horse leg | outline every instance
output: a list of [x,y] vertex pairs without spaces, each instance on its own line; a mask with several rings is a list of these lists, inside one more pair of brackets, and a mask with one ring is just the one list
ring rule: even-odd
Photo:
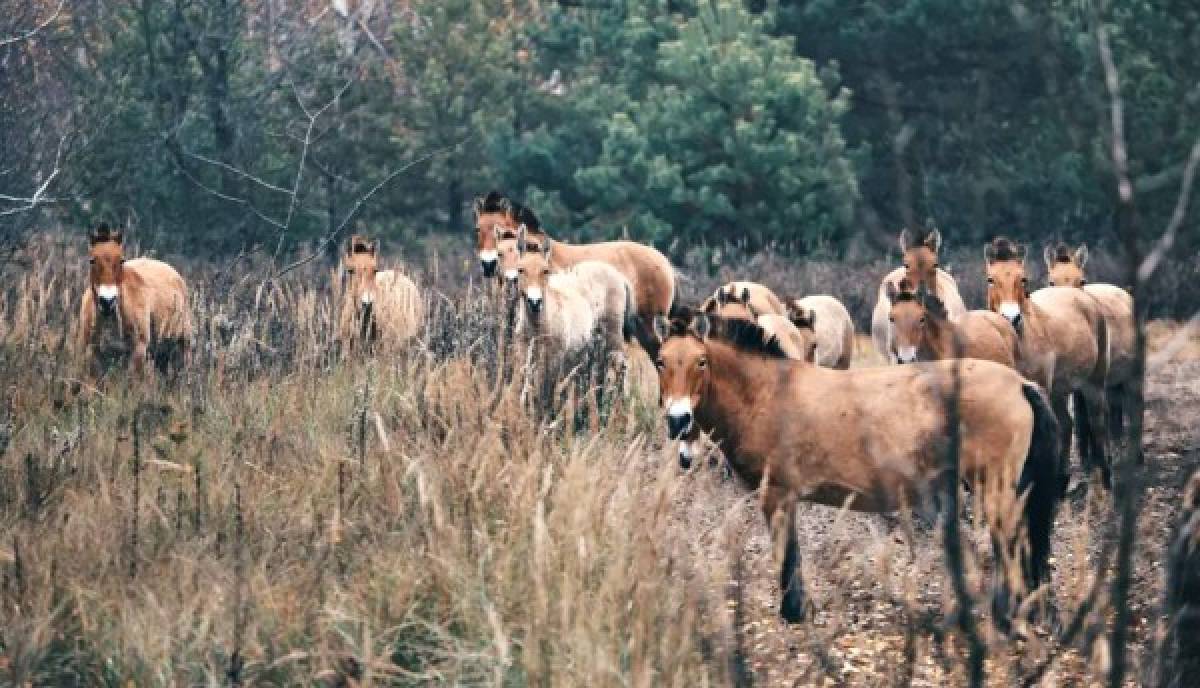
[[1088,471],[1094,464],[1094,444],[1091,440],[1093,433],[1092,425],[1090,421],[1091,413],[1088,400],[1080,389],[1071,394],[1071,408],[1074,425],[1073,433],[1081,467],[1086,475]]
[[1106,489],[1111,489],[1111,471],[1108,455],[1108,444],[1109,433],[1107,421],[1109,412],[1103,382],[1089,382],[1081,389],[1086,405],[1085,410],[1089,423],[1088,433],[1091,450],[1088,457],[1089,461],[1085,466],[1090,472],[1099,471],[1102,482]]
[[1127,390],[1125,384],[1120,384],[1109,387],[1106,392],[1109,412],[1108,419],[1111,438],[1114,442],[1119,441],[1124,438],[1125,406],[1125,397]]
[[800,560],[795,529],[795,517],[796,499],[794,494],[779,486],[771,486],[766,489],[762,507],[775,545],[774,550],[778,556],[781,543],[783,548],[780,576],[781,603],[780,612],[783,619],[791,624],[803,621],[807,610],[807,602],[802,579],[797,572]]
[[1068,400],[1066,394],[1055,394],[1051,400],[1051,405],[1060,428],[1059,443],[1059,459],[1058,472],[1059,494],[1065,495],[1069,484],[1070,468],[1070,454],[1074,424],[1068,408]]

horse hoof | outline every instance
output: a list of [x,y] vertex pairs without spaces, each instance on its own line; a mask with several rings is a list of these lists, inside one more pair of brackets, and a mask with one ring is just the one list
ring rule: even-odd
[[792,595],[785,595],[782,601],[780,609],[780,615],[788,624],[797,624],[810,620],[815,613],[815,607],[809,602],[803,593]]

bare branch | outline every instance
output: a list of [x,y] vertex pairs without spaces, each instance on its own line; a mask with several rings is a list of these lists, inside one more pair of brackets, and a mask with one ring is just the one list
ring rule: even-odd
[[1172,248],[1177,237],[1178,231],[1185,218],[1197,166],[1200,162],[1200,139],[1197,139],[1191,150],[1184,172],[1180,190],[1172,216],[1164,233],[1156,243],[1154,247],[1142,262],[1138,270],[1138,280],[1143,281],[1149,279]]
[[458,142],[429,152],[424,155],[409,162],[388,174],[365,194],[358,199],[337,228],[322,239],[312,253],[285,266],[269,277],[265,281],[274,280],[316,259],[327,246],[336,241],[364,203],[395,178],[409,169],[436,156],[465,144],[472,136],[467,136]]
[[290,194],[292,192],[282,187],[277,186],[227,163],[217,160],[186,150],[181,150],[184,155],[221,168],[226,170],[255,183],[269,190],[284,194]]
[[59,15],[65,5],[66,0],[61,0],[53,13],[41,23],[22,34],[4,39],[0,39],[0,48],[22,41],[28,40],[51,24]]

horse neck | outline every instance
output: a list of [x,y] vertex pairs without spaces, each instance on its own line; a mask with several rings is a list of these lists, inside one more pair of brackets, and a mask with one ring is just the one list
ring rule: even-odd
[[1024,322],[1019,333],[1019,339],[1024,342],[1033,339],[1043,340],[1047,335],[1047,326],[1050,315],[1038,305],[1031,297],[1027,296],[1021,302],[1021,312]]
[[948,320],[933,315],[926,311],[927,317],[927,330],[922,342],[923,354],[929,354],[928,360],[941,360],[955,357],[954,344],[955,339],[959,334],[959,328],[953,323]]
[[779,362],[756,354],[743,354],[726,344],[710,341],[708,347],[710,379],[697,412],[697,422],[720,444],[728,456],[736,455],[743,435],[748,432],[760,400],[774,397],[781,379],[778,369]]
[[552,267],[564,269],[568,268],[578,263],[588,259],[587,253],[588,253],[587,245],[566,244],[547,237],[547,240],[551,249],[550,262]]

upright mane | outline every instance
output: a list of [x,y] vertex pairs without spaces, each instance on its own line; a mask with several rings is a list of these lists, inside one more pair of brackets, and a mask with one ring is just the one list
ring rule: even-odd
[[532,209],[526,206],[514,202],[512,205],[512,216],[518,225],[524,224],[529,232],[542,233],[539,219]]
[[1017,245],[1012,241],[1005,237],[996,237],[989,246],[989,256],[992,261],[1018,261],[1022,259]]
[[489,192],[481,198],[476,199],[477,212],[486,213],[503,212],[508,204],[508,199],[506,195],[498,191],[494,190]]
[[366,237],[361,235],[356,234],[351,236],[349,241],[350,247],[350,253],[355,254],[372,252],[372,248],[370,240]]
[[706,315],[692,308],[681,308],[679,314],[670,320],[669,337],[694,335],[693,327],[696,317],[707,318],[709,324],[707,337],[730,345],[741,352],[757,354],[776,359],[792,360],[783,349],[777,336],[769,333],[752,321],[736,318],[725,318],[714,315]]
[[1054,249],[1054,257],[1056,262],[1061,263],[1072,263],[1073,261],[1072,253],[1070,247],[1064,242],[1060,241]]

